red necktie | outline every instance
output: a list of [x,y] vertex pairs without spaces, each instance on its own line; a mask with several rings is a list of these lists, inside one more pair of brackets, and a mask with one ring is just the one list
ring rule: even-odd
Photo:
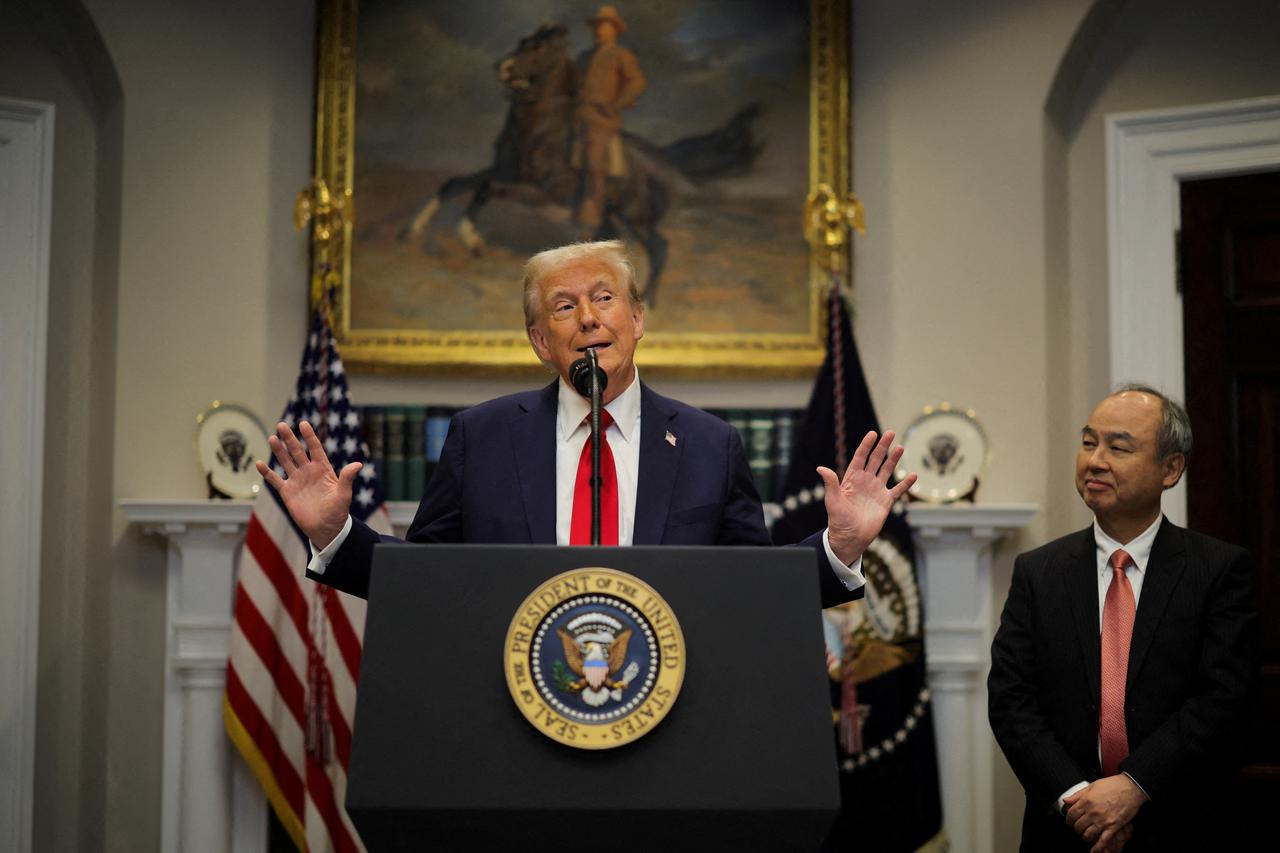
[[[601,410],[601,423],[600,475],[601,479],[601,532],[600,541],[602,545],[617,545],[619,516],[617,475],[613,455],[605,433],[614,420],[607,410]],[[590,481],[592,441],[589,434],[581,454],[576,475],[570,534],[570,545],[591,545],[591,486]]]
[[1119,764],[1129,754],[1125,718],[1125,693],[1130,644],[1136,610],[1135,599],[1131,585],[1125,574],[1125,568],[1134,562],[1125,550],[1116,550],[1108,561],[1114,575],[1107,591],[1103,610],[1101,640],[1101,681],[1099,731],[1103,775],[1108,776],[1119,773]]

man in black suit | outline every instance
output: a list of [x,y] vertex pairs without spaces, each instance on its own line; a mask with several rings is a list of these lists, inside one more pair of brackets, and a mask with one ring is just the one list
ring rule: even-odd
[[1223,850],[1234,743],[1256,684],[1256,622],[1249,555],[1242,549],[1175,526],[1161,516],[1161,494],[1180,480],[1191,448],[1191,428],[1184,409],[1148,386],[1130,385],[1101,401],[1084,426],[1076,463],[1076,488],[1095,517],[1094,526],[1019,556],[993,647],[988,713],[994,734],[1026,792],[1022,850]]
[[[435,543],[586,544],[576,532],[584,504],[576,487],[587,483],[581,463],[588,431],[582,420],[590,407],[570,382],[570,369],[588,348],[594,349],[607,380],[603,403],[609,421],[600,450],[608,450],[616,488],[614,502],[604,521],[604,544],[769,545],[771,540],[736,430],[716,417],[659,395],[639,381],[633,354],[644,333],[644,308],[636,289],[635,272],[619,241],[573,244],[537,254],[525,266],[524,303],[527,335],[536,355],[560,377],[545,389],[514,394],[473,407],[453,418],[439,464],[408,533],[409,542]],[[260,461],[257,466],[314,548],[308,576],[354,595],[367,596],[373,548],[383,538],[348,513],[360,464],[354,462],[335,474],[313,429],[305,421],[298,426],[302,441],[282,422],[269,440],[284,477]],[[813,550],[825,607],[862,596],[861,554],[880,530],[892,506],[915,481],[915,474],[892,486],[887,482],[903,452],[891,433],[867,433],[843,476],[821,467],[829,526],[802,542]]]

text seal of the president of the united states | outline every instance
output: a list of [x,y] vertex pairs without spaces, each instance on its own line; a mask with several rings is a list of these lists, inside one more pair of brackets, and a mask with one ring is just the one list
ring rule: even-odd
[[684,637],[672,609],[652,587],[634,576],[610,568],[592,567],[570,570],[547,580],[526,598],[511,621],[504,649],[504,665],[508,686],[519,711],[543,734],[566,745],[586,749],[607,749],[625,744],[651,731],[668,714],[682,685],[686,665]]

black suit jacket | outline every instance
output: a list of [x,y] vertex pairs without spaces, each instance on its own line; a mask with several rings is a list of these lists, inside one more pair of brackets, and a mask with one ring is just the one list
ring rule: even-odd
[[[556,544],[555,435],[558,404],[558,380],[543,389],[509,395],[465,410],[453,418],[438,465],[407,534],[408,541],[417,543]],[[737,430],[710,414],[655,393],[642,383],[640,451],[633,544],[643,545],[772,545]],[[373,547],[385,539],[365,525],[354,520],[352,531],[323,574],[307,576],[363,598],[367,595]],[[818,532],[799,544],[814,550],[824,608],[863,596],[862,589],[851,592],[834,576]]]
[[[1174,525],[1165,519],[1158,530],[1144,578],[1131,641],[1126,686],[1126,723],[1130,754],[1120,765],[1152,798],[1140,809],[1129,849],[1215,849],[1221,840],[1217,818],[1225,805],[1220,795],[1235,765],[1235,742],[1256,686],[1257,650],[1252,568],[1247,551]],[[1085,849],[1077,836],[1053,810],[1055,799],[1074,784],[1099,778],[1098,709],[1100,683],[1100,635],[1096,549],[1092,527],[1019,556],[993,647],[989,689],[989,718],[996,738],[1027,793],[1022,840],[1023,850]]]

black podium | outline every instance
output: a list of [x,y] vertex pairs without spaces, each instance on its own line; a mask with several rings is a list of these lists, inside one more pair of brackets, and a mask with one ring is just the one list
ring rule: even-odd
[[[403,546],[380,546],[375,554],[346,804],[368,850],[700,850],[817,850],[840,806],[828,682],[824,667],[819,592],[812,551],[798,548],[560,548],[549,546]],[[613,568],[644,580],[669,603],[683,630],[687,660],[683,687],[666,718],[641,738],[614,749],[587,751],[559,744],[540,733],[518,711],[504,677],[503,654],[508,627],[526,595],[555,574],[587,566]]]

